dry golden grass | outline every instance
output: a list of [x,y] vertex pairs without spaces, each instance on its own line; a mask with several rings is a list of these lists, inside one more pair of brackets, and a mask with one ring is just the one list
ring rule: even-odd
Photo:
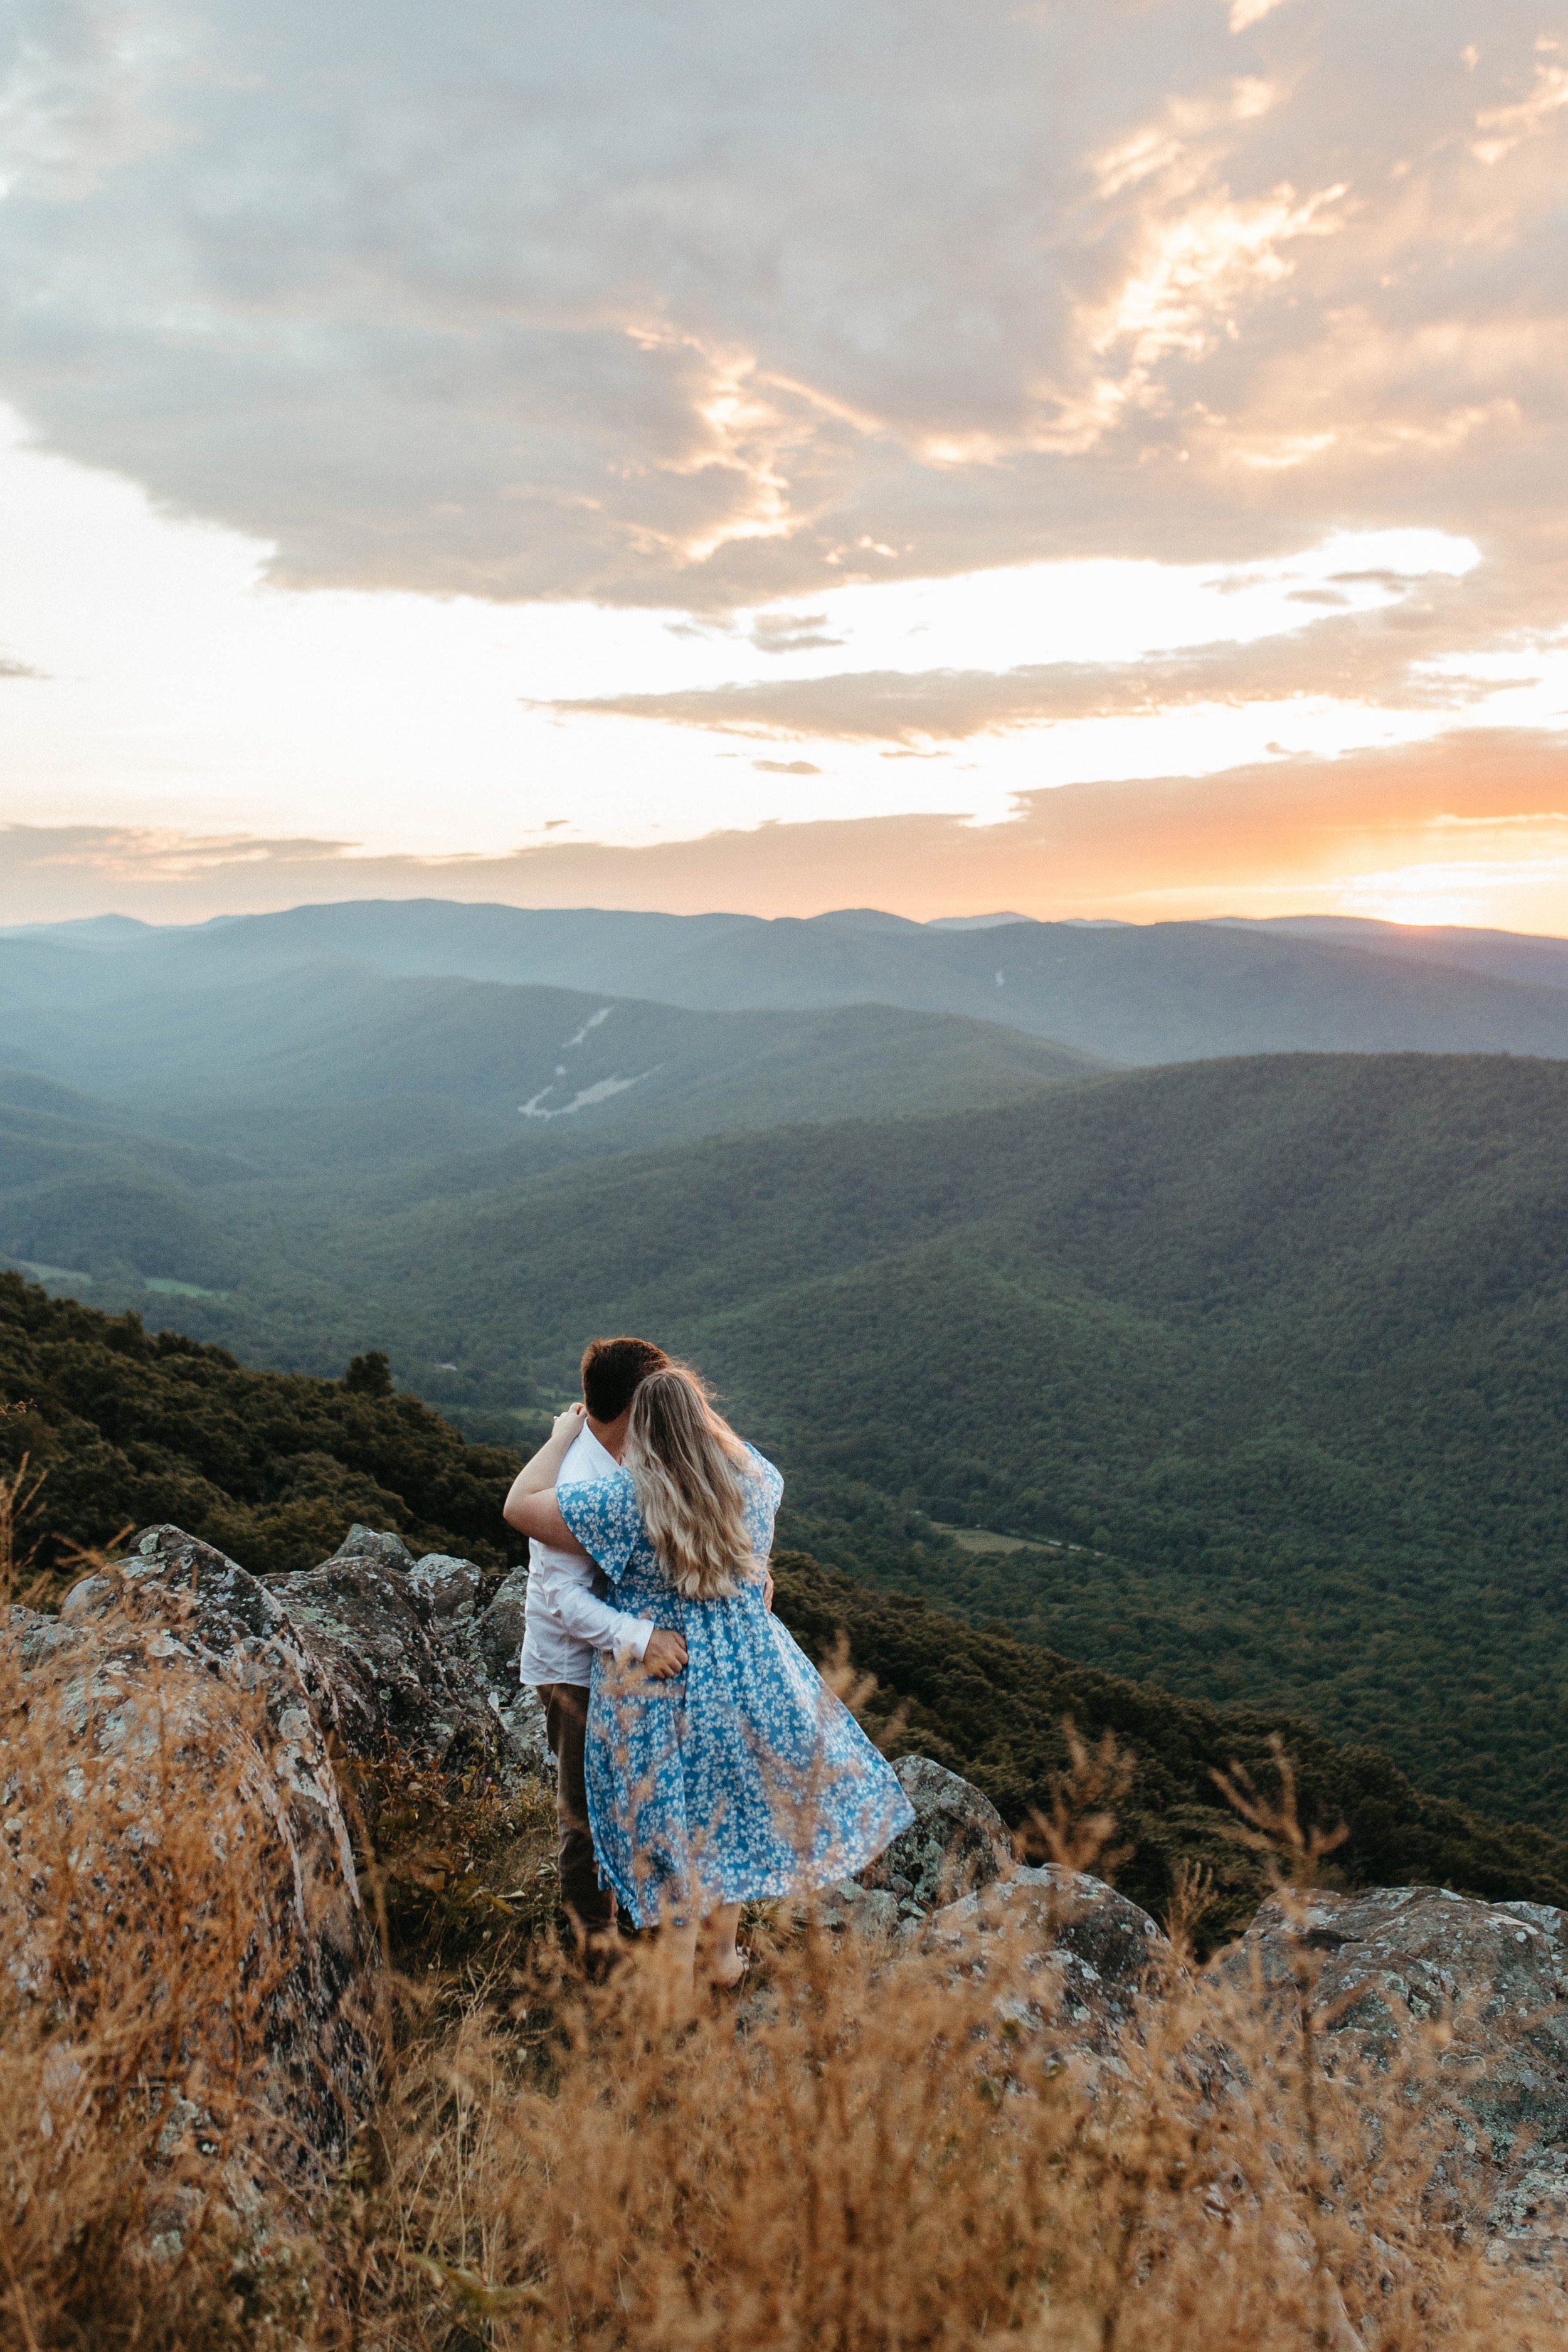
[[[104,1759],[83,1714],[80,1679],[43,1674],[6,1692],[0,1871],[0,2339],[41,2352],[961,2352],[1004,2336],[1028,2352],[1555,2352],[1565,2314],[1548,2278],[1493,2266],[1431,2210],[1429,2176],[1444,2148],[1407,2095],[1436,2057],[1416,2035],[1387,2074],[1331,2078],[1311,2028],[1311,1957],[1280,2005],[1198,1976],[1176,1936],[1144,2029],[1107,2059],[1067,2058],[1038,1934],[1000,1926],[974,1944],[921,1953],[795,1926],[784,1907],[752,1924],[758,1968],[744,1995],[688,2003],[657,1944],[638,1943],[607,1986],[584,1985],[547,1935],[504,1957],[456,2003],[434,1980],[399,1989],[379,2115],[332,2182],[293,2177],[255,2088],[266,2056],[268,1985],[255,1965],[253,1882],[233,1867],[244,1791],[220,1742],[194,1747],[177,1688],[163,1689],[146,1719],[180,1729]],[[1061,1859],[1081,1865],[1105,1848],[1114,1759],[1086,1759],[1048,1833]],[[1313,1865],[1282,1808],[1248,1797],[1253,1830],[1300,1877]]]

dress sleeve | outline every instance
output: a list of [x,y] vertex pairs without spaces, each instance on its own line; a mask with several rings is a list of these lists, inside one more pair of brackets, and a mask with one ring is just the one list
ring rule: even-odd
[[554,1498],[569,1530],[608,1578],[615,1581],[623,1575],[642,1532],[642,1523],[631,1481],[623,1471],[610,1477],[557,1486]]
[[753,1475],[744,1510],[745,1522],[754,1555],[760,1561],[766,1561],[772,1549],[775,1517],[784,1488],[784,1479],[777,1468],[753,1447],[748,1446]]

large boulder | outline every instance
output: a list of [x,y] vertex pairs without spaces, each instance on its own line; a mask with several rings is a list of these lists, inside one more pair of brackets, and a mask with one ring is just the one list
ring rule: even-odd
[[1421,2062],[1403,2071],[1403,2096],[1458,2129],[1435,2176],[1430,2204],[1448,2225],[1489,2237],[1494,2260],[1568,2257],[1568,1913],[1523,1902],[1487,1903],[1428,1886],[1352,1892],[1315,1891],[1304,1902],[1285,1895],[1266,1902],[1240,1940],[1214,1966],[1215,1978],[1236,1992],[1260,1986],[1267,2001],[1299,2000],[1304,1987],[1318,2020],[1324,2066],[1339,2075],[1389,2072],[1424,2040]]
[[471,1590],[459,1580],[458,1570],[477,1578],[473,1564],[431,1555],[418,1562],[413,1580],[417,1586],[428,1577],[433,1608],[432,1636],[446,1659],[448,1671],[473,1706],[485,1707],[499,1724],[502,1736],[503,1779],[552,1770],[542,1708],[533,1689],[520,1683],[527,1568],[515,1568],[492,1590],[492,1579]]
[[517,1683],[521,1655],[526,1630],[526,1599],[529,1571],[525,1564],[511,1568],[475,1619],[480,1658],[492,1684],[507,1687]]
[[911,1754],[898,1759],[893,1769],[914,1811],[915,1820],[858,1879],[862,1889],[893,1896],[899,1920],[917,1920],[962,1896],[991,1884],[1014,1866],[1012,1840],[995,1807],[978,1789],[931,1759]]
[[[240,2110],[272,2127],[276,2141],[268,2158],[329,2167],[342,2156],[374,2095],[374,2036],[368,2029],[379,1949],[361,1896],[329,1745],[339,1727],[337,1695],[278,1600],[232,1559],[167,1524],[144,1530],[118,1570],[88,1576],[67,1592],[57,1618],[13,1608],[4,1636],[7,1685],[21,1697],[33,1738],[47,1724],[61,1752],[45,1763],[28,1828],[68,1844],[79,1885],[102,1908],[101,1925],[75,1923],[104,1964],[166,1865],[187,1889],[184,1935],[222,1944],[222,1931],[243,1938],[244,1958],[228,1988],[215,1980],[211,1997],[231,2024],[242,1985],[254,1989],[264,2011],[247,2064]],[[2,1919],[6,1964],[16,1990],[41,1995],[58,1961],[38,1945],[60,1931],[14,1836]],[[5,1741],[21,1770],[21,1717]],[[204,2129],[197,2107],[187,2100],[193,2130]],[[154,1911],[147,1935],[165,1932]]]
[[1015,1990],[1003,2006],[1015,2025],[1043,2038],[1062,2054],[1110,2059],[1125,2032],[1137,2029],[1145,2002],[1165,1982],[1174,1957],[1168,1940],[1151,1916],[1104,1883],[1086,1874],[1047,1864],[1016,1871],[900,1929],[900,1940],[907,1949],[944,1957],[956,1965],[985,1971],[993,1966]]

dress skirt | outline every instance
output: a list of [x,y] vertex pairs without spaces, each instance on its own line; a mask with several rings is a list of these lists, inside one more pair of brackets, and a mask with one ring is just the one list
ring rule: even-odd
[[782,1479],[756,1454],[758,1493],[746,1517],[758,1553],[757,1580],[730,1598],[694,1601],[677,1593],[651,1552],[627,1476],[559,1489],[558,1501],[569,1527],[614,1582],[617,1605],[685,1636],[689,1662],[682,1675],[655,1682],[600,1654],[594,1669],[584,1759],[589,1811],[601,1877],[638,1927],[702,1916],[719,1906],[807,1892],[864,1869],[915,1816],[889,1765],[763,1600],[762,1573]]

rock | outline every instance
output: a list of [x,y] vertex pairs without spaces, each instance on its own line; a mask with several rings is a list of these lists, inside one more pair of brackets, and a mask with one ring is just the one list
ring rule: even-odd
[[376,1531],[364,1523],[353,1523],[333,1559],[363,1559],[403,1575],[411,1575],[418,1563],[403,1540],[395,1531]]
[[[57,1619],[12,1609],[3,1643],[9,1676],[54,1709],[64,1737],[88,1738],[132,1810],[125,1834],[104,1832],[105,1807],[78,1829],[94,1846],[95,1885],[112,1891],[116,1871],[140,1884],[139,1857],[170,1834],[158,1819],[160,1745],[172,1727],[198,1804],[202,1778],[222,1768],[237,1776],[238,1795],[225,1797],[221,1832],[226,1860],[244,1872],[244,1919],[252,1937],[252,1979],[265,1985],[266,2054],[250,2094],[305,2161],[335,2162],[369,2111],[374,2087],[373,2042],[365,2029],[379,1951],[357,1887],[349,1833],[327,1743],[338,1722],[336,1694],[276,1597],[226,1556],[165,1524],[143,1531],[118,1575],[92,1574],[68,1591]],[[61,1802],[80,1801],[81,1778],[61,1766]],[[26,1972],[25,1944],[13,1944],[13,1969]],[[226,1902],[232,1887],[220,1873],[214,1898]]]
[[931,1759],[910,1755],[899,1759],[893,1768],[917,1818],[858,1878],[863,1888],[892,1893],[901,1919],[919,1919],[958,1896],[991,1884],[1014,1866],[1013,1843],[998,1811],[978,1789]]
[[427,1602],[430,1612],[436,1619],[468,1617],[474,1615],[483,1584],[483,1571],[471,1562],[450,1555],[430,1554],[421,1557],[409,1573],[410,1587]]
[[479,1650],[487,1673],[496,1685],[516,1685],[524,1634],[528,1567],[520,1565],[510,1570],[479,1620]]
[[1413,2077],[1410,2095],[1436,2118],[1451,2114],[1458,2121],[1458,2145],[1437,2168],[1431,2201],[1435,2214],[1489,2237],[1492,2259],[1539,2259],[1551,2251],[1568,2256],[1564,2176],[1568,2165],[1568,1913],[1528,1903],[1489,1904],[1430,1887],[1313,1892],[1298,1919],[1278,1897],[1265,1903],[1242,1937],[1213,1968],[1217,1979],[1238,1989],[1259,1980],[1267,1992],[1283,1993],[1299,1969],[1309,1970],[1327,2069],[1388,2068],[1420,2024],[1446,2025],[1447,2041]]
[[988,1941],[1005,1937],[1015,1954],[1022,1939],[1024,1973],[1038,1982],[1025,2001],[1003,2004],[1013,2021],[1047,2038],[1067,2053],[1078,2051],[1100,2060],[1113,2054],[1119,2036],[1136,2024],[1152,1990],[1151,1973],[1173,1958],[1168,1940],[1150,1915],[1097,1878],[1048,1864],[1023,1869],[942,1908],[931,1919],[907,1922],[899,1933],[906,1949],[947,1955],[963,1966],[986,1968]]
[[493,1738],[487,1709],[477,1707],[448,1674],[444,1655],[426,1630],[429,1598],[412,1590],[409,1577],[383,1565],[372,1553],[338,1553],[314,1570],[271,1576],[267,1586],[282,1602],[336,1697],[341,1738],[347,1753],[368,1761],[383,1756],[391,1743],[450,1769],[483,1758]]
[[272,1576],[267,1585],[282,1600],[337,1696],[342,1746],[363,1761],[381,1758],[390,1743],[451,1773],[479,1772],[504,1787],[542,1769],[548,1754],[542,1707],[533,1693],[517,1683],[521,1622],[511,1647],[516,1571],[505,1580],[488,1609],[479,1612],[486,1578],[476,1563],[437,1553],[414,1562],[398,1537],[355,1526],[335,1554],[312,1570]]
[[[817,1912],[821,1924],[836,1934],[851,1928],[863,1935],[879,1937],[891,1935],[900,1926],[899,1900],[890,1891],[872,1890],[852,1879],[844,1879],[821,1891],[817,1900]],[[804,1924],[805,1913],[797,1913],[797,1924]]]
[[[453,1682],[472,1707],[487,1709],[500,1731],[500,1777],[504,1780],[520,1773],[532,1775],[552,1768],[542,1707],[533,1689],[519,1683],[519,1667],[522,1638],[521,1600],[514,1601],[514,1579],[521,1574],[525,1591],[526,1570],[512,1572],[480,1615],[459,1605],[434,1620],[429,1632]],[[447,1569],[461,1567],[477,1579],[479,1573],[469,1562],[448,1563]]]

